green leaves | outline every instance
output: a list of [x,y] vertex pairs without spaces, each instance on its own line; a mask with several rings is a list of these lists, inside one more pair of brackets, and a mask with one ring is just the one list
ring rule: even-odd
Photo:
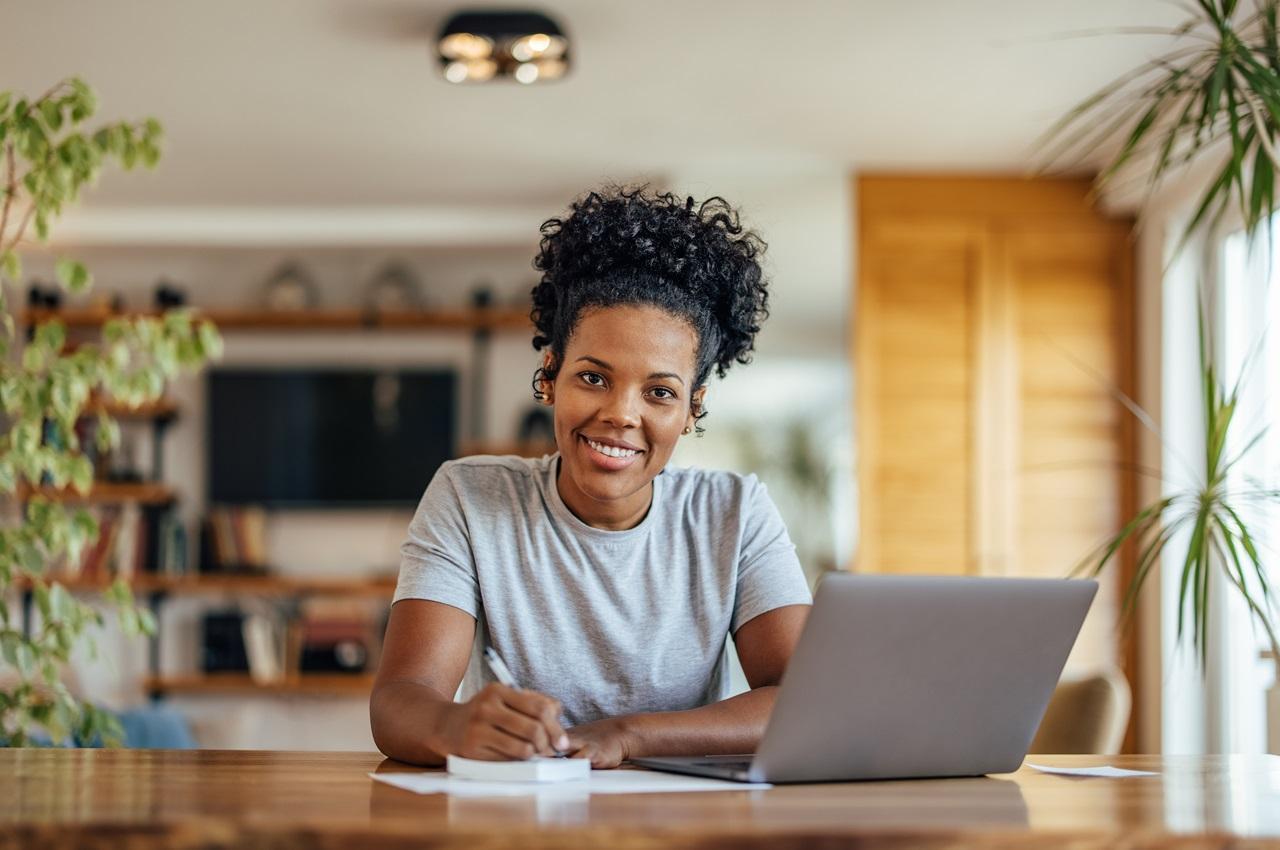
[[1256,538],[1241,510],[1245,504],[1264,502],[1280,503],[1280,490],[1258,490],[1238,494],[1227,487],[1227,473],[1261,442],[1261,432],[1242,441],[1242,448],[1232,457],[1228,457],[1239,400],[1239,385],[1226,389],[1211,358],[1202,313],[1199,320],[1199,342],[1202,413],[1206,445],[1200,486],[1172,494],[1143,508],[1075,570],[1099,575],[1128,541],[1137,545],[1136,569],[1125,596],[1124,609],[1126,617],[1131,613],[1141,587],[1160,562],[1161,555],[1175,536],[1190,527],[1178,574],[1177,635],[1180,640],[1188,631],[1202,670],[1207,662],[1209,635],[1208,626],[1213,572],[1219,572],[1245,603],[1255,624],[1259,626],[1280,658],[1280,630],[1275,622],[1277,601],[1267,577],[1267,567],[1258,550]]
[[15,282],[20,278],[22,269],[20,260],[16,251],[12,250],[7,250],[0,253],[0,269],[10,280]]
[[1280,160],[1276,139],[1280,124],[1280,62],[1275,0],[1263,0],[1238,22],[1236,3],[1204,1],[1189,9],[1195,16],[1166,33],[1175,37],[1176,48],[1110,83],[1075,107],[1041,139],[1042,171],[1089,162],[1099,149],[1116,148],[1095,182],[1099,189],[1116,184],[1129,174],[1150,193],[1171,170],[1184,166],[1211,149],[1223,151],[1218,175],[1203,193],[1183,233],[1182,243],[1201,228],[1214,226],[1234,205],[1251,235],[1276,206],[1275,176]]
[[[10,141],[17,161],[11,165],[8,158],[0,159],[0,187],[16,187],[6,200],[23,213],[4,218],[4,230],[0,230],[0,259],[17,245],[29,225],[38,240],[47,240],[54,224],[67,205],[76,201],[83,186],[94,183],[106,159],[113,158],[126,170],[140,163],[153,168],[160,160],[163,129],[153,117],[136,122],[115,122],[83,134],[77,128],[97,111],[97,98],[87,84],[77,77],[60,82],[36,100],[19,99],[8,116],[0,108],[0,136]],[[81,291],[90,284],[86,272],[73,276],[77,283],[67,285],[74,291]],[[5,269],[10,278],[17,279],[17,272]],[[12,95],[3,93],[6,106]]]
[[80,262],[66,258],[60,258],[56,261],[55,273],[61,284],[72,294],[79,294],[87,290],[92,285],[92,277],[85,266]]
[[[81,449],[76,427],[93,392],[138,404],[159,396],[169,380],[185,369],[196,369],[221,352],[221,340],[212,324],[194,322],[188,312],[108,321],[99,344],[77,340],[76,350],[69,352],[66,326],[55,320],[38,325],[30,336],[19,335],[0,289],[0,493],[14,493],[22,484],[68,486],[84,492],[93,487],[93,466]],[[0,657],[20,678],[0,677],[0,744],[29,745],[41,729],[55,741],[120,743],[121,726],[110,713],[74,699],[58,680],[58,671],[92,628],[103,624],[102,614],[45,578],[68,559],[75,562],[100,533],[98,521],[87,510],[72,511],[39,495],[27,495],[21,517],[0,525],[0,597],[8,599],[16,581],[29,581],[39,618],[30,638],[11,628],[9,607],[0,605]],[[73,76],[33,99],[0,91],[0,205],[8,205],[0,226],[0,275],[18,283],[23,269],[15,248],[25,238],[47,239],[62,214],[112,161],[123,167],[154,166],[162,155],[163,127],[153,118],[85,127],[99,107],[95,93],[84,81]],[[116,605],[120,622],[129,634],[152,634],[157,626],[152,612],[137,607],[126,582],[117,581],[105,595]],[[76,259],[59,258],[54,269],[60,282],[74,296],[92,288],[92,273]],[[119,425],[103,412],[97,416],[97,444],[105,450],[120,444]]]

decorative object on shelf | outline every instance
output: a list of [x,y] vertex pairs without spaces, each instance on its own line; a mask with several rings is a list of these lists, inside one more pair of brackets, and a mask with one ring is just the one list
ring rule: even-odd
[[550,409],[542,405],[536,405],[529,408],[522,416],[517,431],[517,439],[521,444],[532,445],[540,444],[555,447],[554,419]]
[[[58,744],[98,739],[118,745],[123,731],[113,715],[73,696],[59,677],[72,653],[93,640],[85,631],[104,622],[102,613],[74,598],[47,570],[65,559],[74,562],[100,539],[99,521],[86,507],[70,507],[38,486],[47,481],[55,493],[67,487],[85,497],[93,485],[93,460],[75,448],[75,430],[92,393],[100,392],[134,405],[157,398],[170,378],[220,355],[221,341],[214,326],[178,310],[162,316],[114,317],[101,324],[101,342],[84,341],[68,351],[67,326],[56,316],[17,331],[0,289],[0,396],[7,417],[0,430],[0,494],[23,497],[25,504],[16,521],[0,529],[5,545],[0,548],[0,597],[16,586],[24,588],[32,615],[23,618],[23,629],[0,629],[0,654],[17,675],[0,684],[0,743],[23,747],[44,739]],[[30,226],[37,241],[46,242],[53,224],[111,159],[129,170],[139,163],[152,167],[160,157],[161,127],[154,119],[84,128],[97,109],[97,96],[81,79],[69,77],[35,97],[0,91],[0,135],[6,155],[0,161],[0,282],[17,283],[23,273],[20,252]],[[156,625],[150,612],[136,607],[128,582],[118,579],[106,593],[126,633],[152,633]],[[68,294],[77,295],[90,291],[93,279],[84,264],[65,255],[55,260],[55,276]],[[100,447],[109,447],[119,436],[114,419],[104,411],[98,414]]]
[[263,294],[263,304],[268,310],[281,311],[294,311],[319,308],[321,301],[320,290],[311,274],[297,262],[288,262],[277,269],[268,279],[264,285]]
[[366,604],[339,598],[306,599],[300,604],[301,650],[298,669],[303,673],[361,673],[371,666],[371,648],[375,646],[377,638],[373,631],[375,623]]
[[202,616],[201,639],[201,669],[207,673],[232,672],[248,672],[249,662],[244,639],[245,613],[235,608],[228,609],[207,612]]
[[61,291],[55,287],[47,286],[41,281],[35,280],[29,285],[27,302],[29,308],[40,310],[56,310],[60,308],[63,300]]
[[138,435],[134,433],[122,433],[115,448],[107,454],[106,464],[107,468],[104,480],[114,483],[139,483],[145,480],[137,461],[137,453]]
[[154,289],[154,304],[158,309],[163,310],[186,306],[188,301],[186,291],[163,277],[156,285]]
[[495,302],[494,291],[491,285],[487,283],[480,283],[473,288],[471,294],[471,302],[473,307],[480,310],[487,309],[493,306]]
[[[1179,252],[1197,232],[1212,232],[1230,209],[1238,212],[1249,240],[1267,227],[1276,206],[1275,179],[1280,163],[1274,141],[1280,130],[1280,31],[1276,2],[1239,3],[1234,0],[1202,0],[1184,7],[1193,15],[1179,27],[1160,31],[1184,42],[1169,54],[1150,61],[1098,91],[1066,115],[1046,135],[1045,167],[1077,165],[1114,141],[1119,146],[1095,181],[1099,191],[1121,175],[1131,175],[1153,190],[1169,174],[1211,152],[1221,157],[1220,170],[1199,198],[1176,246]],[[1257,481],[1244,491],[1229,486],[1228,472],[1247,457],[1263,436],[1256,432],[1238,443],[1246,448],[1232,455],[1243,374],[1230,386],[1216,362],[1202,299],[1199,304],[1199,393],[1205,449],[1196,456],[1197,486],[1170,494],[1140,509],[1119,532],[1087,557],[1079,569],[1098,575],[1130,540],[1139,548],[1124,602],[1125,613],[1132,612],[1139,591],[1169,545],[1181,548],[1177,626],[1179,640],[1187,621],[1202,673],[1206,670],[1209,642],[1210,574],[1217,571],[1244,601],[1253,620],[1280,656],[1277,604],[1266,573],[1269,566],[1258,544],[1260,530],[1245,509],[1280,502],[1280,488]],[[1156,421],[1118,390],[1112,390],[1128,409],[1157,434]],[[1272,262],[1272,247],[1267,244],[1266,262]]]
[[476,83],[502,79],[513,79],[525,85],[561,79],[568,72],[570,65],[569,40],[559,25],[547,15],[533,11],[458,12],[442,27],[437,40],[438,61],[444,78],[451,83]]
[[394,261],[385,265],[370,281],[364,293],[364,305],[367,312],[374,315],[383,312],[404,312],[422,310],[426,305],[422,289],[418,277],[405,262]]

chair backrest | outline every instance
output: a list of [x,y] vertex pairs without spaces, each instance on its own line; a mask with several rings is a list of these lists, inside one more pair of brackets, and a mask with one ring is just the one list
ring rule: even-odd
[[1030,749],[1030,753],[1047,754],[1113,754],[1119,751],[1127,725],[1131,706],[1131,697],[1128,682],[1118,670],[1107,670],[1087,677],[1061,681],[1055,690]]

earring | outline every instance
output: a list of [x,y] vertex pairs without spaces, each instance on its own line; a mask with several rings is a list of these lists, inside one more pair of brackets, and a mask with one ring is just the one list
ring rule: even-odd
[[549,404],[550,395],[542,389],[542,385],[549,380],[544,367],[540,367],[535,370],[531,384],[533,391],[533,397],[536,402],[543,404]]
[[693,428],[687,427],[683,429],[682,434],[687,435],[691,433],[692,429]]

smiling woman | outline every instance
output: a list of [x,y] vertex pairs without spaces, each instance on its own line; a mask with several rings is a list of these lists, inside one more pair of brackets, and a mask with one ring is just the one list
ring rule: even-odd
[[[754,751],[772,707],[776,688],[807,615],[810,595],[789,536],[763,485],[752,476],[666,466],[678,441],[699,426],[710,374],[750,360],[755,335],[767,313],[767,288],[757,259],[765,244],[739,224],[737,213],[719,197],[702,204],[638,190],[613,189],[584,196],[565,218],[546,221],[536,266],[544,275],[533,293],[534,347],[545,352],[533,380],[534,398],[553,407],[557,453],[540,459],[473,457],[444,464],[432,479],[409,529],[382,659],[370,704],[374,739],[388,757],[437,765],[449,754],[485,759],[518,759],[561,750],[609,768],[632,756],[738,753]],[[483,645],[496,649],[524,690],[498,683],[476,662]],[[731,633],[751,690],[729,699],[726,640]]]

